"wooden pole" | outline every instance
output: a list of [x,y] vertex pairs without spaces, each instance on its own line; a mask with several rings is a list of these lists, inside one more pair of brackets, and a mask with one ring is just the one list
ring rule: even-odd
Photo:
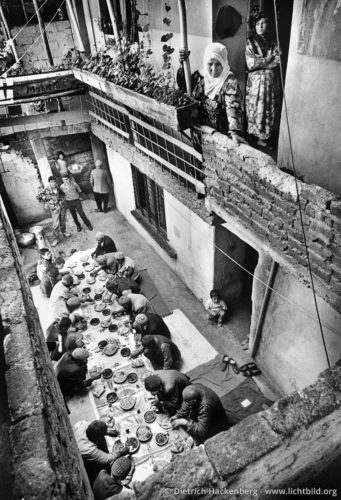
[[74,29],[74,31],[76,35],[78,48],[81,52],[85,52],[85,50],[81,36],[78,23],[74,13],[73,7],[71,1],[72,0],[66,0],[66,3],[69,17]]
[[118,42],[119,38],[119,34],[115,14],[111,0],[106,0],[107,5],[111,21],[113,29],[113,31],[116,42]]
[[33,0],[33,4],[35,9],[35,12],[37,17],[41,35],[48,62],[50,66],[53,66],[54,64],[52,56],[47,37],[46,33],[44,29],[44,25],[39,9],[37,0]]
[[191,73],[190,63],[189,59],[188,50],[187,22],[185,0],[178,0],[179,15],[180,23],[181,47],[187,55],[187,57],[183,64],[184,64],[184,69],[185,77],[187,92],[190,96],[192,94]]
[[[5,34],[7,38],[7,42],[8,41],[12,40],[12,37],[10,29],[7,22],[3,8],[1,2],[0,4],[0,14],[3,25],[5,30]],[[17,63],[18,62],[20,61],[14,42],[14,41],[10,44],[13,54],[14,57]]]

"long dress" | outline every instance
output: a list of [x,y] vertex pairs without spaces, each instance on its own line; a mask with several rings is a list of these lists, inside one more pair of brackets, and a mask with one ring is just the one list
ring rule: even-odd
[[[248,70],[248,74],[246,90],[246,106],[247,128],[248,133],[257,137],[262,140],[268,140],[279,129],[281,100],[281,91],[279,73],[279,52],[277,44],[273,41],[254,36],[249,38],[246,45],[246,62]],[[266,59],[270,54],[274,58],[269,64]]]

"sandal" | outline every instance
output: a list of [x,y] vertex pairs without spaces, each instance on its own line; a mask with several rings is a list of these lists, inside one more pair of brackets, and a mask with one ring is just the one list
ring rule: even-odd
[[225,371],[228,366],[230,358],[226,355],[223,355],[222,359],[219,365],[219,369],[222,371]]
[[240,367],[239,370],[243,375],[243,376],[248,377],[256,376],[261,374],[261,371],[254,362],[250,362]]
[[232,367],[232,370],[235,372],[233,373],[239,374],[240,369],[239,368],[237,364],[233,358],[229,358],[229,363]]

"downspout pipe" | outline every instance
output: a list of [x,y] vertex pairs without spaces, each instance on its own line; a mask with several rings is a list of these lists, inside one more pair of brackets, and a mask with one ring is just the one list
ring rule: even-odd
[[258,322],[257,327],[255,334],[255,338],[252,349],[251,356],[254,359],[257,354],[262,334],[262,330],[264,322],[267,309],[271,295],[273,286],[275,279],[278,267],[278,262],[272,261],[270,272],[262,304]]
[[178,4],[180,25],[181,44],[181,48],[184,50],[187,55],[186,59],[183,64],[184,64],[184,71],[187,91],[188,95],[192,94],[191,74],[190,61],[189,62],[188,48],[187,22],[185,0],[178,0]]

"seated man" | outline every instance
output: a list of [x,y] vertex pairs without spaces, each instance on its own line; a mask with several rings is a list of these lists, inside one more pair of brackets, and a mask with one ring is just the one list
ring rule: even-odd
[[118,303],[124,307],[126,313],[130,315],[132,318],[141,313],[150,312],[151,306],[149,301],[144,295],[140,294],[128,293],[124,292],[124,294],[120,298]]
[[86,380],[87,368],[87,360],[90,352],[83,348],[76,348],[72,353],[66,352],[60,359],[55,367],[56,376],[60,385],[61,391],[64,396],[70,396],[76,391],[90,386],[92,382],[92,379]]
[[168,370],[172,368],[176,369],[180,364],[181,358],[181,354],[176,344],[166,337],[159,335],[147,335],[142,338],[141,347],[131,354],[131,358],[135,358],[141,354],[143,354],[149,359],[156,370]]
[[106,284],[106,287],[109,292],[118,296],[121,296],[123,292],[128,290],[133,293],[140,293],[140,287],[133,279],[125,277],[120,277],[117,276],[113,277],[109,277],[109,278]]
[[89,476],[90,483],[92,484],[94,480],[102,469],[105,469],[110,472],[111,467],[115,460],[120,457],[128,454],[129,450],[128,448],[124,448],[121,452],[115,453],[108,453],[108,450],[105,438],[106,434],[115,437],[119,434],[116,429],[109,429],[106,423],[100,420],[96,420],[90,423],[86,421],[80,421],[75,424],[75,436],[77,444],[84,462],[85,467]]
[[69,274],[65,274],[62,278],[54,287],[51,293],[50,299],[49,303],[51,308],[54,320],[59,319],[64,315],[68,316],[70,312],[79,307],[80,303],[88,301],[94,301],[89,297],[80,297],[76,296],[76,292],[71,291],[74,285],[72,276]]
[[48,248],[43,248],[41,249],[40,250],[40,258],[37,264],[37,268],[36,272],[38,277],[41,282],[43,275],[43,274],[52,263],[53,262],[53,258],[52,254]]
[[222,404],[217,394],[209,388],[201,384],[194,384],[187,387],[183,391],[183,402],[180,409],[171,419],[173,428],[184,427],[193,439],[196,444],[201,444],[209,438],[223,431],[227,430],[230,426]]
[[119,275],[123,277],[127,277],[132,279],[136,281],[139,276],[139,273],[136,265],[133,259],[129,257],[124,255],[123,252],[116,252],[115,256],[117,263],[117,271]]
[[65,340],[65,352],[67,352],[71,353],[77,348],[83,348],[85,344],[84,343],[83,338],[84,338],[82,333],[80,332],[69,332],[66,337]]
[[191,384],[189,377],[175,370],[171,369],[169,370],[157,370],[151,375],[146,378],[144,382],[145,386],[145,389],[155,396],[155,402],[152,403],[156,410],[167,411],[170,415],[174,415],[180,408],[182,403],[182,393],[185,387]]
[[71,325],[71,321],[68,316],[64,316],[59,320],[54,321],[47,329],[46,334],[46,340],[48,349],[52,360],[57,361],[62,355],[65,351],[65,346],[64,344],[67,333]]
[[99,271],[104,270],[108,273],[111,274],[116,274],[118,267],[116,257],[115,259],[116,252],[110,252],[112,253],[108,253],[94,257],[94,259],[97,263],[99,266],[98,270],[97,268],[93,271],[91,273],[92,276],[96,276],[99,272]]
[[40,287],[43,295],[47,297],[50,297],[52,290],[58,281],[60,281],[61,277],[61,276],[57,267],[51,262],[47,268],[46,268],[42,274],[41,282],[40,283]]
[[111,471],[110,475],[106,470],[101,470],[98,475],[93,484],[93,491],[95,500],[105,500],[111,498],[120,493],[120,499],[122,499],[122,495],[124,492],[124,498],[135,498],[134,492],[129,488],[122,485],[122,481],[126,478],[134,467],[131,457],[121,456],[114,461],[111,467]]
[[99,255],[103,255],[108,253],[117,252],[117,249],[115,244],[113,240],[108,236],[104,234],[100,232],[96,234],[96,238],[97,246],[94,252],[90,255],[94,258],[98,257]]
[[161,316],[154,313],[147,312],[142,314],[138,314],[135,319],[133,326],[136,330],[137,333],[141,334],[142,338],[146,335],[161,335],[165,337],[170,339],[171,335],[168,327]]

